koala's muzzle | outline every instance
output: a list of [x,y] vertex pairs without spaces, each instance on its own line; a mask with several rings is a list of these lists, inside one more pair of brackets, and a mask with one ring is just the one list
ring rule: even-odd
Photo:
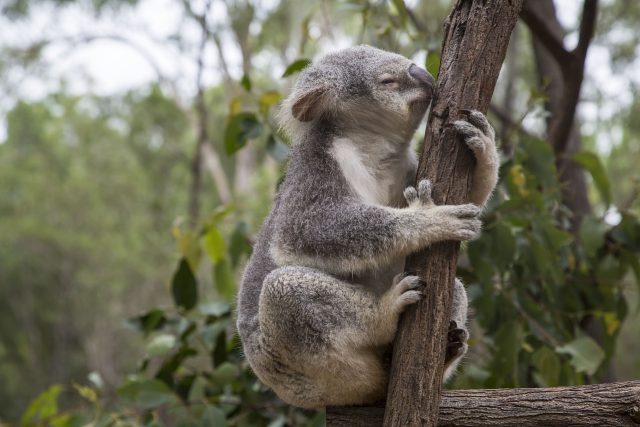
[[435,79],[425,70],[421,68],[414,64],[412,64],[409,68],[408,72],[410,76],[416,80],[421,84],[425,86],[432,87],[435,83]]

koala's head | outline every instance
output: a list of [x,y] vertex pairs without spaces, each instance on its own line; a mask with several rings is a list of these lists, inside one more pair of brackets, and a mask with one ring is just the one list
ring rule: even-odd
[[363,45],[349,48],[327,55],[302,71],[290,96],[284,101],[280,115],[282,125],[291,135],[294,140],[303,132],[320,119],[335,121],[339,128],[350,129],[365,129],[387,136],[399,136],[403,139],[411,136],[428,108],[433,92],[434,80],[432,76],[403,56]]

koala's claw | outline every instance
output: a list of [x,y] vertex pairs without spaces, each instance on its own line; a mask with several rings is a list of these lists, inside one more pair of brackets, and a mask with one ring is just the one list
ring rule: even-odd
[[452,343],[448,343],[446,348],[445,361],[445,366],[449,365],[452,361],[464,355],[466,351],[465,344],[461,342],[454,342]]
[[458,328],[450,330],[449,331],[447,337],[449,343],[461,342],[465,342],[468,338],[468,334],[466,330]]

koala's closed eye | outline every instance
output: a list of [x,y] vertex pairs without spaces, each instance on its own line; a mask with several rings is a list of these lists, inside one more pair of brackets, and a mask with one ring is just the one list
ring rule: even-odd
[[389,88],[393,88],[398,87],[398,83],[397,79],[393,76],[389,74],[384,74],[378,78],[378,83],[384,86]]

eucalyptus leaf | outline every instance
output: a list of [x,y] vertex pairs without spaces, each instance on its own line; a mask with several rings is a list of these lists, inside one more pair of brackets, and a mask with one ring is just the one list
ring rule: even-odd
[[225,242],[219,230],[215,227],[209,227],[209,228],[203,238],[203,245],[206,252],[210,259],[214,264],[219,262],[223,257],[226,251],[226,247]]
[[293,61],[288,67],[287,67],[282,76],[284,78],[296,73],[302,70],[311,64],[311,60],[304,58]]
[[585,336],[576,339],[562,346],[556,347],[555,352],[562,354],[566,354],[571,357],[570,364],[575,368],[577,372],[582,372],[592,376],[602,363],[605,357],[605,354],[602,348],[590,337]]
[[246,145],[249,140],[258,137],[262,131],[262,124],[258,119],[254,113],[248,112],[240,112],[231,118],[225,129],[224,136],[224,142],[225,150],[228,155],[232,155]]
[[235,297],[236,291],[235,280],[228,260],[223,259],[214,266],[214,285],[219,295],[226,301],[233,301]]
[[155,408],[161,405],[175,400],[175,396],[166,384],[156,379],[131,379],[122,386],[117,389],[117,395],[121,398],[134,404],[142,408],[148,409]]
[[582,166],[586,170],[587,170],[593,179],[594,183],[606,205],[609,206],[611,203],[611,196],[610,183],[605,170],[599,158],[595,153],[588,151],[581,151],[573,156],[573,160]]
[[173,299],[176,306],[189,310],[196,306],[198,296],[196,279],[187,261],[183,258],[180,262],[177,270],[174,275],[171,287]]
[[154,337],[148,342],[146,347],[148,355],[152,357],[159,356],[163,355],[169,352],[175,346],[176,340],[175,336],[170,334],[161,334]]

